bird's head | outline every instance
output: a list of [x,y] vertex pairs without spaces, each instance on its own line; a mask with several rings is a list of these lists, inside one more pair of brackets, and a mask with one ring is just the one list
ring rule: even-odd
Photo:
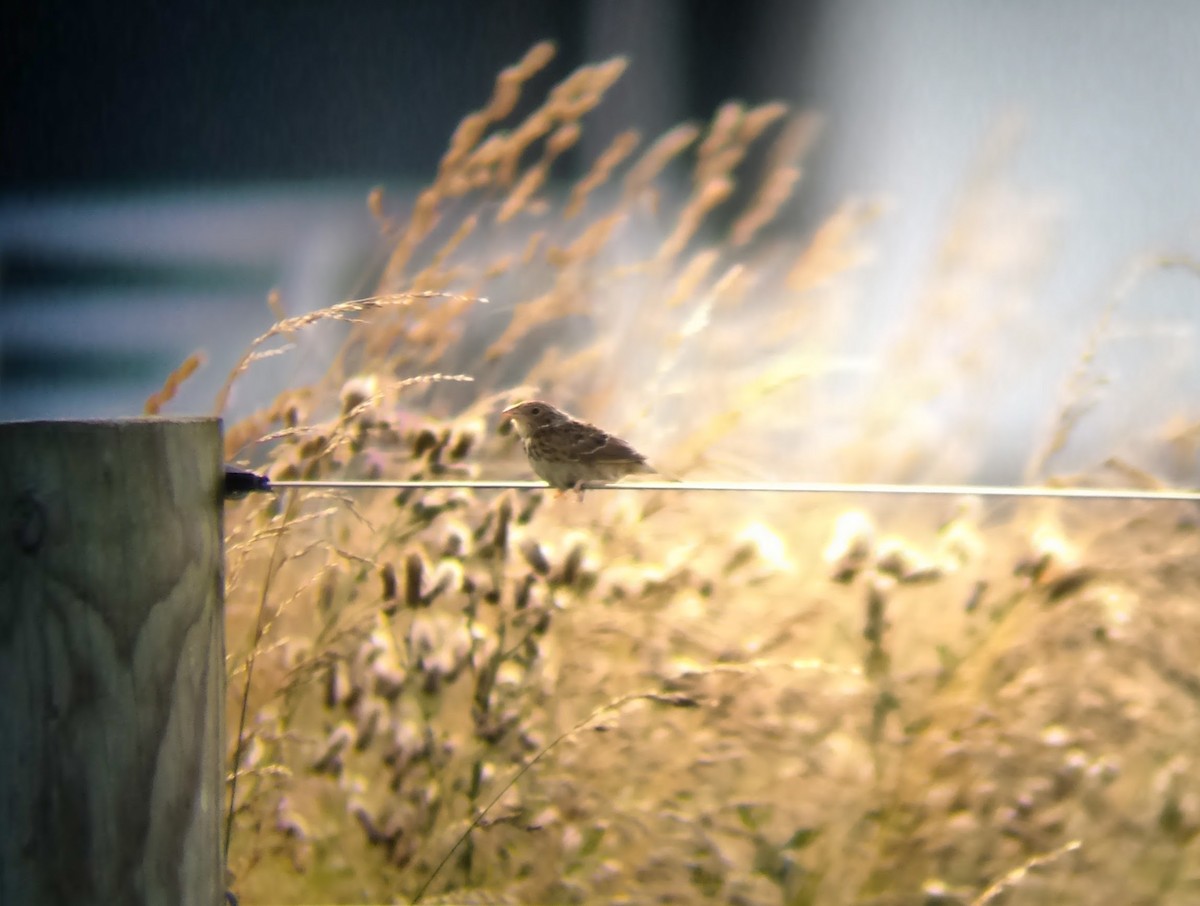
[[517,432],[523,439],[533,432],[548,426],[567,421],[570,417],[550,404],[540,400],[532,400],[513,405],[502,412],[501,421],[511,421]]

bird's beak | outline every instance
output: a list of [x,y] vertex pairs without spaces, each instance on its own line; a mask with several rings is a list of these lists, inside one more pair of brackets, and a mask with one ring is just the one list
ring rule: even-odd
[[502,424],[512,419],[516,410],[517,406],[515,405],[507,408],[500,413],[500,423]]

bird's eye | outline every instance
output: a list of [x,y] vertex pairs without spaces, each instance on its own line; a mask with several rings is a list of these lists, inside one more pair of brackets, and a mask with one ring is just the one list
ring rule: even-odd
[[531,415],[540,415],[542,412],[542,408],[535,406],[531,407],[529,411]]

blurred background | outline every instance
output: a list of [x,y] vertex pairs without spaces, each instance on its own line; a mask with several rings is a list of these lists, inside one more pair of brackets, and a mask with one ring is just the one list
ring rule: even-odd
[[[627,54],[632,67],[606,99],[568,164],[582,171],[616,129],[632,124],[650,137],[685,119],[706,120],[724,99],[779,100],[821,114],[824,125],[787,227],[802,237],[850,197],[882,205],[869,263],[854,275],[860,329],[854,348],[841,350],[867,379],[843,390],[849,400],[888,381],[886,345],[923,299],[963,297],[979,311],[985,341],[989,312],[1022,313],[997,352],[989,396],[933,405],[917,430],[954,434],[964,414],[989,414],[979,436],[991,451],[982,469],[988,477],[1012,477],[1115,295],[1126,294],[1095,354],[1108,389],[1104,405],[1072,438],[1087,455],[1129,435],[1193,423],[1200,376],[1194,354],[1199,281],[1188,268],[1137,268],[1161,255],[1186,263],[1200,252],[1200,184],[1194,164],[1200,141],[1200,7],[1189,0],[1067,0],[968,5],[941,0],[722,3],[681,0],[320,2],[198,0],[187,5],[53,0],[4,8],[3,141],[0,145],[0,419],[132,415],[184,356],[203,349],[209,363],[172,404],[174,412],[207,412],[225,374],[251,339],[272,323],[265,295],[277,286],[290,314],[370,292],[381,241],[364,202],[371,187],[384,184],[394,205],[430,179],[457,121],[488,98],[495,74],[542,38],[556,41],[559,56],[538,81],[548,87],[583,62]],[[950,384],[962,368],[964,333],[947,330],[944,347]],[[241,382],[235,413],[255,405],[253,383]]]

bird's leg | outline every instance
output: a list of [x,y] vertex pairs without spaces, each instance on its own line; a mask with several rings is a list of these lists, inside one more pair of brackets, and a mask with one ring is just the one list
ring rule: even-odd
[[569,492],[573,491],[578,494],[578,499],[582,499],[583,490],[585,483],[581,480],[562,487],[555,487],[555,500],[560,499]]

